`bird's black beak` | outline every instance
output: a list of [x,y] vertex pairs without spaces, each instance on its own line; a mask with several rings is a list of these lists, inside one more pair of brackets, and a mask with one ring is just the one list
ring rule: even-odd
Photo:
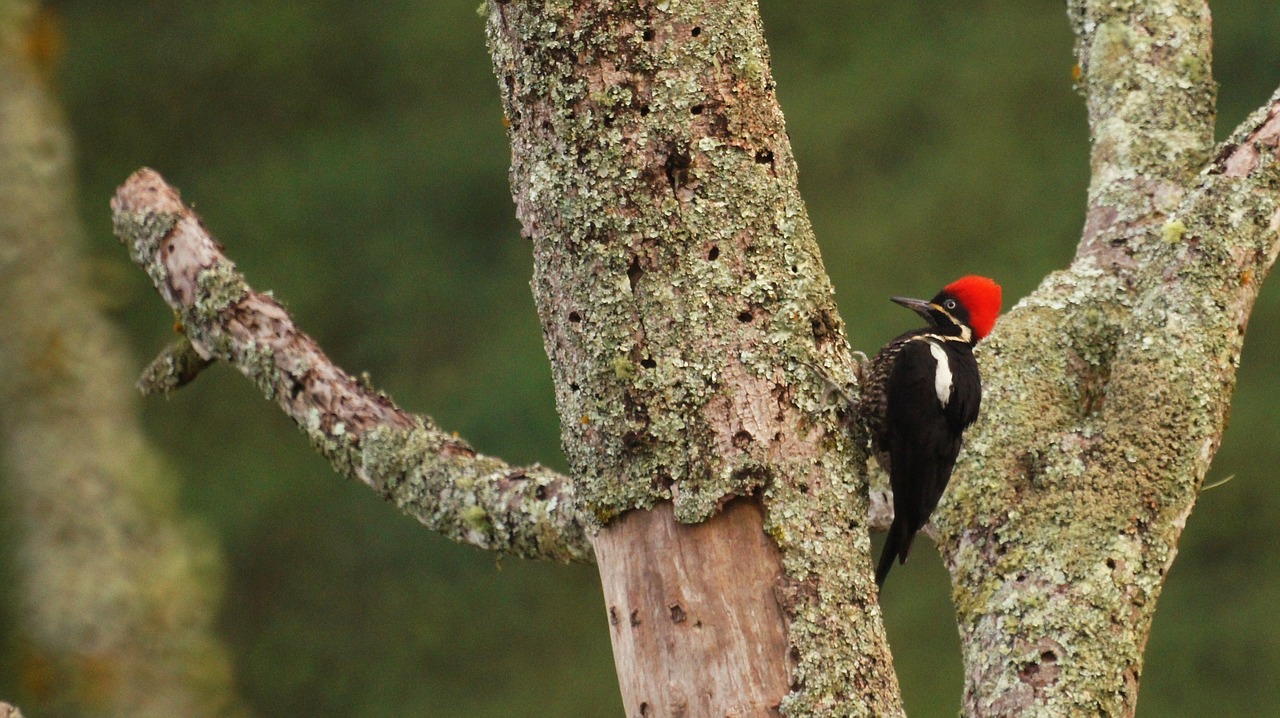
[[914,311],[922,317],[932,325],[933,321],[931,312],[935,309],[931,302],[924,300],[901,297],[891,297],[891,301]]

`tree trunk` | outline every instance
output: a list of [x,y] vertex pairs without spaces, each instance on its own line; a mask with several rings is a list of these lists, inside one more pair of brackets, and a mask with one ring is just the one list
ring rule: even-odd
[[947,500],[936,518],[944,557],[951,571],[965,661],[964,713],[968,715],[1133,715],[1151,621],[1177,542],[1221,438],[1248,315],[1278,248],[1275,150],[1280,131],[1275,97],[1219,147],[1213,147],[1214,87],[1209,69],[1211,21],[1204,2],[1147,2],[1122,11],[1102,2],[1071,2],[1082,91],[1088,102],[1093,151],[1088,220],[1071,268],[1051,276],[1004,318],[980,352],[987,389],[983,418],[971,433]]
[[16,644],[10,646],[28,711],[41,716],[201,717],[238,715],[229,659],[213,632],[221,557],[208,531],[178,513],[174,473],[143,439],[122,342],[99,311],[86,283],[77,245],[81,237],[73,194],[71,145],[63,120],[48,94],[38,60],[41,28],[34,3],[4,0],[0,4],[0,451],[3,458],[8,516],[4,538],[15,554]]
[[[684,525],[674,521],[670,503],[661,503],[651,511],[628,511],[598,535],[595,545],[605,596],[617,670],[627,716],[775,716],[789,688],[785,620],[778,594],[783,580],[779,550],[761,529],[763,513],[757,500],[741,499],[728,503],[720,514],[700,524]],[[748,656],[752,659],[741,663],[719,659],[725,656]]]
[[[181,318],[200,358],[232,362],[284,408],[339,470],[376,489],[434,529],[485,548],[563,559],[598,559],[623,692],[629,715],[888,716],[903,713],[870,571],[868,525],[886,523],[882,508],[869,515],[866,436],[829,395],[823,376],[850,376],[852,359],[803,207],[754,2],[744,0],[616,3],[599,0],[491,1],[487,7],[489,43],[511,133],[513,197],[535,257],[534,287],[573,478],[488,459],[333,367],[273,300],[251,290],[171,188],[145,169],[129,179],[114,201],[117,231]],[[1069,3],[1093,146],[1088,218],[1075,260],[1007,314],[978,352],[986,387],[983,409],[934,521],[953,585],[965,663],[965,715],[1133,715],[1151,616],[1181,531],[1220,440],[1249,311],[1280,247],[1276,152],[1280,142],[1280,94],[1274,97],[1221,145],[1213,147],[1208,8],[1202,2],[1167,0],[1115,6],[1098,0]]]
[[[690,684],[661,682],[668,647],[685,658],[678,671],[699,681],[701,715],[730,715],[744,704],[774,706],[789,673],[792,692],[782,705],[793,714],[820,711],[882,716],[902,713],[869,573],[866,485],[859,467],[866,455],[826,401],[824,382],[810,365],[850,367],[847,344],[796,184],[796,169],[777,100],[754,1],[672,3],[546,2],[491,4],[487,28],[513,145],[511,180],[519,218],[535,249],[534,291],[552,364],[563,437],[585,512],[604,525],[596,547],[609,605],[632,605],[638,581],[655,580],[656,599],[671,595],[686,549],[666,548],[668,537],[697,536],[714,558],[749,516],[713,523],[693,534],[665,523],[706,521],[733,497],[764,497],[751,554],[698,565],[706,585],[682,590],[707,596],[745,576],[783,576],[776,590],[753,586],[725,596],[725,617],[771,614],[780,600],[788,651],[718,640],[669,619],[646,624],[642,641],[615,643],[627,706],[678,706],[694,693]],[[621,513],[669,501],[673,511],[615,520]],[[740,694],[741,676],[768,676],[755,694]],[[645,577],[626,575],[636,567],[631,552],[647,557]],[[766,549],[763,528],[782,552]],[[759,636],[777,641],[778,627]]]

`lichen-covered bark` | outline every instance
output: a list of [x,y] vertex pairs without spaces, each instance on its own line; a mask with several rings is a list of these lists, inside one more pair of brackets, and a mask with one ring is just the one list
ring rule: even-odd
[[[851,360],[796,182],[796,169],[777,102],[756,4],[750,0],[617,3],[600,0],[492,1],[488,8],[488,37],[513,145],[511,179],[519,219],[535,250],[534,290],[555,381],[563,441],[585,507],[610,531],[627,531],[635,522],[607,525],[619,513],[671,500],[679,522],[705,521],[729,498],[764,492],[767,531],[780,548],[786,578],[776,592],[790,621],[792,692],[782,708],[790,715],[893,715],[902,712],[869,574],[866,489],[858,465],[866,456],[826,405],[825,386],[809,363],[847,368]],[[707,643],[706,661],[751,661],[756,656],[720,654]],[[601,557],[605,587],[626,584],[606,575],[619,567]],[[636,714],[648,699],[623,692],[628,711]],[[606,594],[609,604],[633,599]]]
[[[511,189],[535,256],[535,288],[573,480],[538,469],[516,471],[482,456],[334,368],[273,300],[250,290],[200,226],[152,172],[135,176],[117,198],[117,228],[185,324],[191,346],[176,345],[149,368],[144,384],[163,391],[191,378],[210,357],[232,362],[290,414],[337,468],[387,494],[430,526],[464,541],[526,555],[581,559],[596,547],[621,671],[629,714],[776,712],[794,716],[899,715],[902,710],[869,574],[867,525],[887,523],[882,495],[868,514],[865,439],[830,402],[822,374],[846,375],[851,359],[800,197],[755,6],[751,1],[489,0],[487,31],[512,141]],[[1209,12],[1204,0],[1070,0],[1080,86],[1088,105],[1094,170],[1077,258],[1009,312],[979,350],[987,394],[934,527],[953,579],[966,670],[964,713],[971,716],[1132,715],[1154,607],[1185,522],[1221,436],[1248,314],[1279,247],[1280,93],[1214,148]],[[717,641],[756,606],[779,614],[787,651],[752,651],[779,639],[763,620],[756,641]],[[736,564],[725,555],[751,563],[751,584],[775,581],[770,595],[734,586]],[[765,688],[734,704],[742,675]]]
[[[7,509],[3,539],[15,561],[14,644],[6,646],[6,664],[17,671],[24,704],[33,715],[150,717],[239,715],[228,656],[212,630],[219,592],[220,559],[212,536],[177,510],[175,474],[143,439],[122,341],[99,311],[86,283],[77,249],[80,239],[74,200],[71,147],[64,120],[50,98],[31,53],[34,2],[0,1],[0,444]],[[0,715],[18,715],[17,710],[0,703]]]
[[462,440],[437,428],[429,418],[411,415],[395,406],[389,398],[334,365],[311,338],[297,329],[287,311],[269,295],[254,291],[176,192],[153,170],[137,171],[118,191],[112,203],[115,231],[135,262],[148,273],[163,298],[180,317],[185,338],[152,363],[142,380],[146,392],[181,385],[203,361],[218,360],[232,364],[282,407],[317,449],[340,473],[368,485],[428,527],[452,539],[507,554],[564,561],[590,560],[592,551],[577,512],[573,486],[562,476],[541,466],[513,467],[498,459],[478,454]]
[[1076,259],[1003,318],[980,352],[985,382],[984,415],[971,433],[951,491],[936,520],[951,575],[967,673],[963,713],[973,716],[1057,715],[1133,715],[1144,651],[1157,599],[1185,522],[1222,434],[1247,317],[1277,249],[1276,98],[1251,118],[1220,148],[1212,147],[1213,85],[1209,70],[1209,14],[1204,2],[1072,2],[1071,11],[1093,142],[1088,218]]

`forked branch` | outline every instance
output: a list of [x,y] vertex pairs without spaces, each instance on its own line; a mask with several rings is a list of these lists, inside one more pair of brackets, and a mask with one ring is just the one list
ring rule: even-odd
[[115,233],[178,317],[185,338],[154,361],[140,383],[144,391],[167,391],[189,381],[206,361],[224,361],[236,367],[291,417],[316,449],[341,473],[370,487],[428,527],[458,541],[507,554],[564,561],[591,561],[591,545],[578,514],[571,480],[542,466],[513,467],[498,459],[481,455],[455,436],[439,429],[429,418],[404,412],[382,393],[333,364],[314,340],[298,329],[285,309],[271,295],[253,290],[193,212],[157,172],[145,168],[135,172],[118,190],[112,204]]

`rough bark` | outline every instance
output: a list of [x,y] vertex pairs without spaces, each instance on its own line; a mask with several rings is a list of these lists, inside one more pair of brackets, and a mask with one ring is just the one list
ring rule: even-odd
[[[860,469],[866,450],[825,406],[827,388],[810,366],[818,363],[847,370],[851,358],[796,182],[796,169],[778,105],[756,4],[750,0],[628,3],[549,0],[489,5],[488,36],[514,149],[510,180],[519,218],[535,249],[534,292],[553,369],[563,440],[585,509],[604,524],[599,541],[644,552],[651,540],[667,531],[658,519],[610,521],[621,513],[671,500],[678,522],[706,521],[732,496],[764,495],[764,526],[782,553],[760,552],[748,559],[771,562],[783,578],[775,591],[790,626],[792,691],[784,705],[789,714],[895,715],[902,710],[870,578],[866,488]],[[608,605],[626,605],[641,598],[624,592],[635,556],[599,562]],[[760,657],[703,642],[704,657],[743,672]],[[731,585],[741,568],[736,560],[708,567],[710,585]],[[668,621],[659,627],[673,644],[684,640],[685,626]],[[616,642],[620,668],[648,662]],[[632,712],[654,696],[629,693],[624,675],[624,702]],[[782,655],[772,655],[769,676],[788,669]],[[684,688],[677,688],[656,703],[675,704]],[[703,687],[712,696],[732,693],[728,685]],[[706,708],[722,713],[735,708],[731,701]],[[699,539],[719,542],[713,525]]]
[[96,305],[79,258],[80,231],[73,194],[72,153],[66,126],[45,86],[46,68],[37,67],[42,38],[33,34],[35,3],[0,1],[0,444],[7,509],[5,541],[15,560],[15,644],[6,647],[28,710],[37,715],[160,717],[238,715],[228,656],[212,631],[219,590],[220,559],[211,535],[177,510],[175,474],[145,441],[137,419],[136,397],[130,390],[124,345]]
[[[487,6],[489,43],[511,133],[513,197],[535,255],[534,284],[573,480],[527,469],[528,485],[495,462],[478,482],[472,451],[333,368],[272,300],[251,290],[154,173],[135,175],[116,198],[117,230],[183,319],[198,361],[182,346],[156,364],[149,382],[170,387],[210,357],[234,363],[285,409],[338,469],[391,496],[433,528],[478,545],[535,556],[586,558],[589,534],[601,572],[629,714],[780,712],[793,716],[901,714],[901,706],[870,578],[868,525],[886,523],[882,497],[868,520],[866,442],[832,404],[820,374],[847,375],[851,359],[801,201],[754,2],[747,0],[615,3],[598,0],[491,1]],[[1074,0],[1068,12],[1077,36],[1078,82],[1088,104],[1093,150],[1087,221],[1075,260],[1007,314],[978,352],[987,388],[983,409],[936,519],[936,533],[951,573],[966,670],[965,715],[1132,715],[1152,613],[1179,537],[1222,433],[1247,316],[1278,249],[1276,145],[1280,145],[1280,94],[1215,149],[1208,9],[1203,2]]]
[[980,352],[987,392],[983,418],[971,433],[953,485],[936,521],[952,579],[965,660],[964,714],[973,716],[1058,715],[1133,715],[1151,618],[1182,529],[1222,435],[1247,319],[1261,283],[1278,251],[1275,147],[1280,136],[1277,97],[1252,116],[1221,147],[1213,147],[1214,88],[1209,69],[1211,21],[1204,2],[1149,2],[1124,5],[1082,1],[1069,4],[1077,45],[1079,85],[1087,101],[1092,141],[1092,173],[1087,220],[1076,258],[1067,270],[1054,274],[1003,318]]
[[576,509],[573,485],[564,477],[541,466],[515,467],[476,452],[460,439],[437,428],[429,418],[405,413],[383,394],[334,365],[311,338],[297,329],[288,313],[271,295],[253,290],[191,210],[156,172],[143,168],[121,186],[112,202],[114,229],[137,265],[144,269],[181,322],[183,337],[148,367],[141,382],[145,391],[161,391],[186,383],[204,362],[219,360],[235,366],[291,417],[316,449],[339,473],[369,486],[428,527],[452,539],[507,554],[564,561],[590,560],[591,549]]

